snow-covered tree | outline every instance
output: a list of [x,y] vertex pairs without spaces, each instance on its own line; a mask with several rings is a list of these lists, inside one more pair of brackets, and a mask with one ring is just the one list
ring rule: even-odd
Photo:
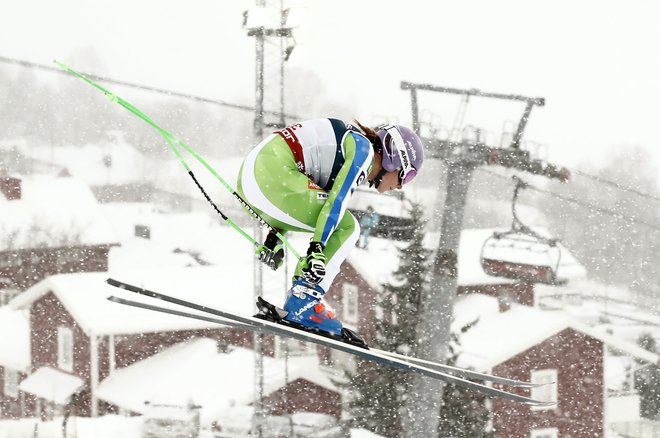
[[[489,430],[490,413],[487,403],[487,397],[483,394],[475,392],[453,384],[448,384],[444,386],[440,416],[438,437],[475,437],[488,438],[494,436],[493,430]],[[460,334],[470,329],[471,323],[461,329],[459,333],[452,333],[452,344],[450,348],[450,356],[446,362],[450,365],[455,365],[460,353]]]
[[[634,376],[635,388],[639,392],[640,398],[640,414],[642,418],[646,418],[652,420],[660,420],[660,368],[656,365],[646,363],[642,363],[640,368],[636,371]],[[642,348],[652,352],[657,353],[656,341],[650,333],[642,333],[637,342]]]
[[[374,321],[376,332],[375,346],[382,349],[407,354],[414,350],[416,339],[416,327],[421,291],[427,282],[429,269],[430,251],[423,246],[424,226],[423,214],[420,205],[412,205],[411,214],[413,231],[411,240],[399,248],[400,263],[391,282],[385,284],[377,299],[377,304],[382,312],[381,316]],[[362,427],[387,437],[401,436],[401,420],[406,398],[410,395],[411,375],[402,371],[365,361],[359,361],[356,374],[349,374],[348,388],[352,397],[349,403],[349,411],[356,427]]]

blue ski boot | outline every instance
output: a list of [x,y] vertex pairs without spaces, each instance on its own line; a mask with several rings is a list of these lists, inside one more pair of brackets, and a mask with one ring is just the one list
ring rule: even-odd
[[319,286],[310,285],[302,279],[294,280],[291,290],[288,291],[286,300],[284,304],[284,310],[288,312],[284,319],[291,322],[301,325],[309,329],[315,329],[342,338],[342,323],[338,320],[333,312],[328,310],[321,301],[325,291]]

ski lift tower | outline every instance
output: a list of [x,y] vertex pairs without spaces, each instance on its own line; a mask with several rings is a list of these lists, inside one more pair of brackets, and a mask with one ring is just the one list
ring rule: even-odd
[[[543,98],[484,92],[474,89],[469,90],[406,82],[401,82],[401,89],[410,91],[412,111],[413,129],[421,135],[426,148],[427,156],[444,160],[447,166],[446,194],[441,220],[440,239],[433,265],[431,287],[425,289],[421,298],[417,332],[419,336],[417,356],[431,361],[445,361],[450,336],[450,326],[457,286],[457,256],[468,189],[475,169],[485,165],[497,165],[565,181],[569,175],[567,170],[531,157],[529,152],[520,147],[525,128],[534,106],[543,106],[545,102]],[[484,144],[480,138],[462,139],[452,136],[445,140],[434,138],[425,138],[421,130],[419,114],[418,93],[422,91],[460,95],[465,106],[470,98],[496,99],[521,102],[525,107],[509,145],[496,146]],[[410,397],[409,415],[403,428],[410,437],[429,436],[437,435],[438,417],[442,384],[415,375],[413,387],[414,397]],[[461,108],[458,116],[463,117],[466,108]]]
[[[280,128],[285,126],[284,99],[284,65],[290,56],[295,44],[292,32],[294,23],[290,16],[291,10],[283,8],[283,0],[255,0],[255,7],[243,12],[243,24],[248,36],[255,38],[256,47],[255,70],[255,110],[253,126],[255,144],[262,140],[265,127]],[[253,420],[253,434],[261,438],[264,432],[263,427],[265,416],[262,400],[263,396],[264,381],[262,348],[264,335],[255,334],[255,414]],[[263,295],[263,264],[255,258],[254,265],[254,298]],[[263,241],[261,224],[255,224],[254,239],[259,242]],[[265,115],[271,116],[272,120],[266,120]],[[266,110],[266,105],[272,110]]]
[[[256,47],[255,70],[255,105],[254,134],[257,141],[261,140],[266,127],[281,128],[285,126],[284,97],[284,65],[291,55],[295,45],[293,30],[300,18],[299,10],[295,8],[284,9],[283,0],[255,0],[255,7],[243,12],[243,26],[246,30],[248,36],[255,38]],[[271,116],[271,120],[266,120],[265,115]]]

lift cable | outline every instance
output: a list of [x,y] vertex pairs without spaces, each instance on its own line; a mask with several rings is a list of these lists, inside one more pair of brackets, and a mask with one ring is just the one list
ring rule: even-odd
[[[660,231],[660,225],[655,224],[626,215],[607,208],[600,207],[591,203],[585,202],[570,196],[562,195],[548,190],[542,189],[529,185],[528,189],[536,191],[555,198],[565,202],[571,203],[605,215],[608,215],[620,218],[635,224],[647,227],[656,231]],[[510,178],[482,168],[478,169],[478,171],[509,181]]]
[[617,183],[598,176],[588,174],[584,172],[579,170],[569,169],[572,174],[580,175],[580,176],[591,179],[598,182],[615,188],[623,191],[630,192],[643,197],[654,200],[660,201],[660,197],[647,193],[640,191],[636,189],[624,186]]
[[[253,107],[246,105],[237,104],[174,91],[166,89],[142,85],[96,75],[84,73],[91,79],[150,92],[206,103],[242,110],[250,111],[254,111]],[[582,171],[573,169],[569,169],[571,173],[592,179],[600,183],[611,186],[620,190],[630,192],[649,199],[660,201],[660,197],[645,193],[633,188],[627,187],[600,177],[588,174]],[[19,65],[26,68],[38,69],[59,74],[67,74],[60,69],[53,67],[22,60],[0,56],[0,63]],[[289,118],[296,118],[297,116],[284,114]],[[617,216],[626,217],[617,213]],[[500,176],[493,173],[493,175]],[[532,188],[536,190],[540,189]]]
[[[124,81],[87,73],[82,73],[87,77],[95,81],[99,81],[154,93],[162,94],[167,96],[180,98],[208,104],[212,104],[247,111],[255,111],[253,106],[237,104],[190,94],[183,93],[171,90],[143,85]],[[26,68],[43,70],[48,72],[60,74],[66,74],[68,73],[58,68],[36,63],[0,56],[0,63],[17,65]],[[264,111],[264,114],[279,115],[279,112],[271,111]],[[286,118],[295,118],[298,116],[285,114]]]

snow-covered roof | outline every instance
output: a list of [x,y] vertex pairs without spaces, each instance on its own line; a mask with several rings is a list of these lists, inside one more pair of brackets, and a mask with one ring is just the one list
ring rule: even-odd
[[376,434],[372,432],[362,428],[353,428],[351,429],[350,430],[350,438],[383,438],[383,436],[381,435]]
[[660,336],[660,319],[653,304],[646,302],[644,298],[623,287],[608,285],[589,279],[584,279],[559,287],[552,287],[540,285],[535,289],[535,300],[540,307],[559,309],[571,314],[577,320],[635,343],[641,334],[650,333],[656,337]]
[[[29,320],[26,312],[19,310],[12,310],[7,305],[0,308],[0,333],[4,334],[0,338],[0,366],[23,372],[29,372],[31,364],[30,339],[30,333]],[[5,335],[11,333],[11,335]]]
[[[151,203],[103,203],[101,208],[122,244],[109,250],[108,265],[110,271],[144,268],[165,268],[188,267],[209,263],[219,258],[214,254],[223,250],[219,244],[229,232],[227,227],[219,224],[217,220],[204,213],[165,213]],[[136,226],[144,227],[148,230],[149,238],[136,237]],[[250,245],[246,240],[243,245]]]
[[630,390],[630,374],[640,366],[635,363],[635,360],[629,356],[623,355],[606,355],[605,359],[604,368],[606,386],[608,390],[617,391],[621,391]]
[[[347,260],[362,275],[372,288],[380,290],[383,283],[393,281],[392,273],[399,267],[399,248],[405,247],[409,243],[374,237],[370,237],[367,249],[357,248],[350,253]],[[492,234],[487,230],[464,230],[461,235],[458,265],[458,284],[461,286],[487,284],[501,284],[512,283],[512,280],[487,275],[483,270],[480,263],[480,248],[486,236]],[[424,246],[428,249],[433,250],[437,248],[438,233],[428,233],[424,241]]]
[[[357,248],[348,256],[348,260],[366,280],[372,288],[380,289],[382,284],[392,280],[391,275],[397,268],[399,264],[399,254],[397,248],[407,245],[408,243],[379,238],[370,237],[368,249]],[[497,277],[486,274],[481,265],[481,250],[484,243],[495,231],[505,231],[501,229],[467,229],[462,231],[460,239],[458,259],[458,285],[463,286],[472,286],[513,283],[513,281],[505,278]],[[579,278],[585,275],[585,270],[566,248],[562,248],[562,256],[557,275],[561,278]],[[438,248],[439,232],[427,233],[423,245],[428,249],[434,250]]]
[[349,209],[354,209],[366,211],[369,206],[373,208],[379,215],[401,218],[410,218],[410,202],[397,196],[396,194],[381,194],[372,189],[357,189],[354,193],[349,202]]
[[65,404],[71,396],[83,387],[84,383],[81,378],[50,367],[42,367],[30,375],[19,384],[19,388],[23,391],[56,403],[60,405]]
[[[121,245],[111,248],[109,253],[108,266],[110,271],[164,268],[181,268],[208,264],[219,265],[226,263],[226,257],[244,257],[244,263],[251,266],[254,260],[254,254],[248,241],[238,235],[236,231],[228,227],[218,218],[200,212],[180,213],[166,213],[151,203],[103,203],[101,208],[119,238]],[[137,225],[148,228],[149,238],[135,237]],[[292,241],[297,243],[298,250],[305,250],[305,242],[301,241],[302,236],[293,236]],[[239,248],[238,252],[234,251],[227,252],[226,247]],[[251,233],[251,228],[245,227]]]
[[[493,308],[498,308],[497,298],[481,296],[478,300],[470,294],[463,299],[459,298],[456,304],[455,314],[460,315],[465,308],[472,318],[479,318],[478,323],[463,334],[460,339],[462,353],[457,361],[458,366],[469,367],[479,370],[488,370],[552,336],[570,326],[570,320],[566,315],[543,311],[526,306],[513,305],[509,311],[503,313],[493,312]],[[477,315],[476,302],[485,309],[481,315]],[[457,317],[458,320],[466,321],[463,317]]]
[[[120,237],[121,244],[127,248],[111,251],[110,270],[121,269],[132,262],[131,247],[136,246],[136,250],[149,258],[149,251],[153,250],[153,258],[162,258],[165,265],[161,265],[155,260],[139,259],[139,264],[143,266],[184,266],[189,265],[190,258],[171,258],[171,252],[177,250],[193,254],[199,258],[198,262],[216,265],[223,265],[237,257],[241,259],[245,265],[251,266],[255,259],[253,247],[250,242],[228,226],[218,217],[196,212],[188,213],[165,213],[153,205],[145,203],[110,203],[101,205],[104,212]],[[286,238],[301,255],[306,251],[311,233],[290,233]],[[136,224],[149,227],[151,239],[134,238]],[[283,276],[284,268],[273,275],[282,280],[276,285],[281,288],[285,282]],[[288,256],[290,274],[296,262],[293,256]],[[254,228],[252,224],[242,227],[247,233],[252,235]],[[273,273],[266,269],[266,277],[272,277]],[[261,239],[265,239],[266,234],[264,230]]]
[[146,172],[149,164],[138,150],[124,140],[120,133],[115,132],[110,139],[102,142],[80,146],[34,146],[22,148],[21,152],[28,157],[55,164],[67,169],[71,175],[81,179],[91,186],[116,185],[145,182],[145,176],[151,172]]
[[[179,161],[172,156],[170,160],[160,163],[158,174],[154,176],[158,182],[158,187],[165,192],[186,195],[203,198],[199,190]],[[229,191],[200,163],[192,157],[186,157],[186,161],[198,180],[212,198],[221,205],[226,205],[227,201],[231,200],[230,205],[236,202]],[[237,178],[243,161],[245,157],[241,156],[226,156],[219,160],[209,157],[204,158],[208,165],[216,171],[231,187],[236,188]]]
[[[230,407],[251,404],[254,400],[255,353],[251,349],[235,348],[227,353],[219,353],[216,341],[208,338],[198,338],[187,342],[176,345],[128,367],[116,370],[100,384],[97,393],[101,399],[125,409],[140,413],[145,412],[145,401],[159,404],[184,405],[192,400],[196,404],[201,405],[200,414],[203,424],[209,423]],[[288,370],[285,370],[285,360],[264,356],[264,392],[268,394],[284,386],[287,371],[289,382],[302,378],[328,389],[336,390],[328,374],[320,368],[317,356],[293,357],[288,359]]]
[[[133,238],[126,238],[126,233],[118,232],[128,244],[112,253],[110,271],[106,273],[83,273],[61,274],[47,278],[16,297],[11,304],[13,308],[25,308],[51,290],[88,334],[123,334],[206,327],[214,327],[209,323],[197,322],[140,309],[131,309],[105,300],[111,294],[135,299],[139,297],[105,284],[105,280],[110,277],[176,296],[248,315],[256,313],[254,290],[254,266],[257,262],[253,245],[229,226],[215,224],[206,216],[197,214],[171,215],[154,214],[150,223],[155,225],[153,240],[142,242]],[[290,286],[290,277],[295,263],[294,256],[287,256],[289,270],[282,268],[275,272],[263,268],[263,296],[276,305],[282,305],[286,291]],[[172,254],[171,248],[180,248],[199,254],[211,266],[178,267],[180,263],[186,265],[192,261],[186,254]],[[308,233],[292,233],[291,242],[301,254],[306,249],[309,237]],[[121,216],[123,209],[119,208],[116,215]],[[139,254],[130,251],[139,247]]]
[[571,326],[577,330],[591,336],[607,345],[612,350],[629,355],[644,362],[656,364],[660,365],[660,355],[649,351],[623,338],[609,334],[602,330],[588,326],[579,322],[573,322]]
[[[102,416],[92,417],[71,417],[70,422],[75,424],[75,437],[80,438],[137,438],[142,437],[142,431],[144,419],[142,416],[130,416],[106,414]],[[37,417],[14,419],[0,419],[0,437],[26,437],[33,436],[37,428],[41,437],[62,437],[62,417],[55,416],[53,420],[44,421]],[[200,435],[200,438],[210,438],[206,435]],[[74,429],[70,424],[69,430]]]
[[39,246],[56,247],[64,244],[95,245],[116,243],[117,239],[100,209],[97,201],[87,185],[81,179],[66,177],[30,176],[32,177],[21,177],[21,199],[8,200],[0,194],[0,250],[28,248]]
[[[238,258],[222,266],[173,269],[157,269],[121,272],[61,274],[47,278],[16,297],[10,304],[14,308],[26,308],[33,302],[52,291],[85,332],[89,335],[129,334],[218,327],[214,324],[125,306],[108,301],[107,297],[111,295],[154,303],[149,299],[115,288],[105,283],[106,278],[111,277],[192,301],[247,315],[256,313],[252,279],[252,267],[244,264],[245,258]],[[282,286],[273,297],[266,293],[265,297],[278,304],[284,294]]]
[[635,298],[633,293],[630,290],[620,286],[610,285],[591,279],[582,279],[560,286],[537,285],[536,292],[537,298],[556,298],[561,299],[573,296],[578,297],[600,299],[617,300],[621,302],[632,302]]
[[459,298],[456,303],[454,312],[455,316],[454,329],[478,319],[478,323],[463,334],[460,339],[462,351],[458,361],[458,366],[469,367],[479,370],[488,370],[534,346],[565,329],[570,328],[599,340],[611,348],[650,363],[660,363],[660,356],[618,337],[612,336],[577,321],[565,312],[543,310],[527,306],[513,304],[510,310],[501,313],[497,310],[499,305],[496,298],[477,294],[470,294]]
[[110,270],[148,269],[157,267],[164,268],[181,268],[186,267],[199,266],[199,263],[189,254],[180,251],[176,252],[166,245],[139,238],[135,238],[122,242],[121,246],[112,247],[108,255],[108,266]]

